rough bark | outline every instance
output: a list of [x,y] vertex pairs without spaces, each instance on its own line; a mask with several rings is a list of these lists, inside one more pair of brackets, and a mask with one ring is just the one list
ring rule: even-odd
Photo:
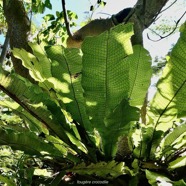
[[[16,48],[22,48],[28,51],[29,52],[31,52],[31,50],[28,44],[28,34],[30,30],[30,22],[29,20],[22,1],[18,0],[3,0],[3,5],[4,15],[5,15],[8,26],[8,35],[10,39],[10,47],[11,49]],[[24,77],[25,77],[33,81],[29,75],[28,70],[24,67],[22,65],[21,61],[13,56],[12,55],[12,60],[15,71],[17,73]]]

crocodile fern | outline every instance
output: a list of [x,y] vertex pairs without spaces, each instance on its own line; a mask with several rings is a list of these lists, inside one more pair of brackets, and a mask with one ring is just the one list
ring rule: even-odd
[[[141,122],[141,109],[146,98],[152,74],[149,52],[140,45],[132,46],[130,40],[133,33],[132,24],[118,26],[98,36],[86,38],[81,49],[68,49],[61,46],[48,46],[40,44],[29,43],[33,53],[29,53],[22,49],[13,49],[14,56],[22,60],[23,65],[28,69],[31,77],[35,80],[34,84],[14,73],[10,74],[1,69],[0,74],[0,88],[13,100],[7,99],[1,100],[0,104],[11,109],[26,125],[17,127],[8,125],[1,126],[0,131],[1,135],[0,140],[1,145],[7,144],[30,155],[36,155],[45,161],[49,157],[60,162],[65,161],[69,164],[60,170],[62,174],[64,170],[82,175],[87,174],[110,180],[122,175],[129,175],[130,179],[127,183],[137,185],[144,170],[150,184],[155,185],[156,181],[155,177],[160,175],[153,172],[167,169],[169,174],[184,166],[185,158],[185,136],[186,132],[185,123],[182,119],[186,113],[185,97],[186,67],[185,63],[186,29],[182,31],[180,39],[174,48],[157,86],[157,92],[148,105],[145,124]],[[161,176],[160,182],[170,181],[169,175]],[[56,177],[52,183],[60,182],[61,178]],[[175,184],[184,183],[184,180],[179,180]],[[127,165],[122,161],[126,161]]]

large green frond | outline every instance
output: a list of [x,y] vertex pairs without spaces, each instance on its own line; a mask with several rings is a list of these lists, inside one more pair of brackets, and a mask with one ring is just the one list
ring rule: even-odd
[[157,85],[157,92],[150,104],[150,113],[149,113],[154,120],[155,125],[156,123],[156,128],[160,130],[166,130],[172,126],[172,121],[176,119],[177,117],[181,116],[185,116],[186,110],[186,72],[186,28],[181,34],[180,38],[177,43],[172,50],[170,58]]
[[130,38],[133,33],[131,23],[126,25],[120,25],[98,36],[94,37],[87,37],[83,43],[82,47],[83,55],[82,81],[82,85],[84,90],[84,95],[86,102],[86,108],[88,116],[91,122],[100,135],[102,140],[102,147],[103,151],[107,157],[115,156],[116,150],[116,143],[119,136],[127,131],[126,129],[129,128],[129,124],[131,120],[137,120],[138,118],[137,109],[131,107],[128,102],[129,98],[129,94],[130,88],[129,81],[130,61],[129,56],[133,54],[132,45],[131,47]]
[[64,128],[65,126],[65,119],[63,115],[61,113],[61,117],[55,117],[55,113],[59,114],[60,110],[54,102],[53,103],[50,99],[47,93],[43,92],[37,85],[34,85],[22,78],[17,75],[7,75],[1,68],[0,79],[0,83],[1,89],[5,91],[11,98],[15,100],[21,105],[23,109],[23,113],[24,111],[28,112],[38,120],[44,125],[47,127],[59,137],[65,141],[67,143],[69,143],[68,137],[66,136]]
[[[157,92],[151,102],[148,113],[149,119],[149,123],[154,124],[154,129],[151,140],[151,147],[154,146],[154,150],[151,150],[151,155],[154,156],[155,149],[158,147],[153,144],[157,131],[166,131],[172,128],[174,122],[181,117],[185,117],[186,115],[186,58],[186,29],[184,29],[177,43],[173,48],[170,58],[167,63],[166,67],[164,68],[163,73],[157,85]],[[170,143],[174,139],[170,139],[174,136],[176,137],[179,133],[176,129],[175,134],[174,132],[166,139],[166,143]],[[163,139],[164,135],[159,138]]]
[[[80,50],[78,49],[64,49],[60,46],[53,46],[55,47],[50,47],[46,49],[47,54],[50,58],[52,61],[52,66],[51,68],[52,72],[52,76],[54,77],[61,82],[61,86],[55,86],[54,85],[55,90],[57,93],[58,99],[62,101],[65,106],[66,110],[70,113],[73,119],[77,121],[80,125],[84,127],[86,131],[87,132],[91,134],[93,132],[93,128],[87,116],[85,108],[85,100],[83,96],[83,90],[81,85],[82,71],[82,54]],[[66,89],[63,88],[62,86],[66,84]]]
[[[28,68],[31,75],[35,80],[39,82],[39,86],[46,90],[49,94],[51,100],[62,110],[55,111],[55,108],[49,108],[56,117],[54,118],[61,122],[66,123],[66,119],[68,119],[68,122],[72,122],[72,118],[77,120],[81,125],[85,124],[87,131],[91,131],[91,126],[86,116],[84,108],[82,92],[82,88],[80,82],[81,77],[77,78],[81,73],[81,56],[80,52],[76,51],[72,51],[64,50],[63,46],[45,47],[44,45],[30,44],[33,51],[34,55],[30,54],[24,50],[14,49],[13,53],[16,57],[21,59],[23,61],[23,65]],[[71,131],[69,132],[66,131],[66,134],[72,143],[82,150],[86,151],[83,144],[79,141],[80,137],[75,125],[70,125],[66,124],[68,125],[64,125],[65,129]],[[43,62],[43,60],[46,64],[46,68]],[[72,135],[69,133],[74,133]],[[75,143],[75,141],[76,137],[77,139]],[[75,138],[72,136],[75,135]],[[66,117],[65,119],[64,114]]]
[[[35,133],[28,131],[30,132],[15,132],[14,130],[6,129],[8,130],[0,129],[0,145],[8,145],[12,147],[13,149],[18,150],[24,151],[27,154],[31,155],[35,155],[43,157],[47,156],[59,158],[66,158],[75,162],[79,162],[79,160],[74,154],[73,156],[72,150],[69,154],[70,151],[67,146],[64,145],[66,144],[62,144],[61,143],[60,148],[54,143],[53,144],[51,143],[46,142],[46,140],[42,139],[42,137],[39,138]],[[59,144],[59,139],[58,142]]]
[[31,155],[38,155],[42,156],[47,155],[61,157],[59,156],[64,157],[62,156],[66,154],[61,154],[60,151],[59,151],[53,147],[53,145],[47,143],[42,140],[42,137],[40,140],[38,137],[35,133],[30,132],[26,132],[20,133],[22,132],[16,132],[12,130],[6,130],[0,129],[0,144],[3,145],[9,145],[14,149],[23,151]]

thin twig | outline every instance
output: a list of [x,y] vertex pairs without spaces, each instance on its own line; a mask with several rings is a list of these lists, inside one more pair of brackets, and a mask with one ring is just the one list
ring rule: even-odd
[[67,16],[67,14],[65,6],[65,0],[62,0],[62,6],[64,18],[66,27],[67,33],[68,34],[70,38],[72,38],[72,34],[70,30],[70,26]]
[[178,0],[176,0],[167,7],[160,12],[161,13],[165,11],[175,4],[177,1]]

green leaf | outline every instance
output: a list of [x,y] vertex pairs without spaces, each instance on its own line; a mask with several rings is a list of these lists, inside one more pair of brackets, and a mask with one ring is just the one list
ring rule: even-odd
[[6,72],[4,72],[1,68],[0,75],[0,83],[1,89],[7,93],[10,97],[18,102],[23,108],[44,125],[46,126],[65,142],[69,145],[69,140],[65,133],[64,127],[68,130],[66,127],[66,122],[64,116],[61,111],[59,107],[52,101],[51,102],[50,98],[46,92],[42,92],[44,91],[36,85],[34,85],[27,80],[15,74],[10,74],[7,76]]
[[[66,110],[71,114],[73,119],[75,120],[81,125],[89,132],[93,131],[93,129],[88,119],[85,108],[85,101],[83,95],[83,90],[81,85],[81,81],[82,73],[81,75],[82,67],[82,55],[80,50],[78,49],[68,49],[64,50],[61,46],[53,46],[55,47],[50,47],[46,48],[47,55],[49,56],[52,61],[52,66],[51,68],[52,72],[52,76],[56,78],[54,79],[50,79],[48,80],[52,83],[55,90],[57,94],[58,99],[62,101],[65,106]],[[57,84],[58,83],[54,81],[62,82]]]
[[[57,99],[61,105],[63,105],[65,110],[70,114],[71,120],[73,119],[81,125],[77,129],[74,125],[74,132],[79,140],[83,135],[83,137],[88,134],[89,140],[90,142],[95,141],[96,136],[93,134],[94,132],[93,126],[91,124],[86,113],[85,104],[85,100],[83,96],[83,90],[81,84],[81,79],[82,73],[81,75],[82,65],[82,52],[78,49],[65,49],[60,46],[55,46],[51,47],[46,47],[46,53],[50,58],[52,62],[51,70],[53,78],[48,78],[46,81],[50,82],[52,87],[56,91],[56,95]],[[81,146],[77,145],[78,149]],[[82,151],[84,148],[82,145]],[[80,134],[79,136],[78,131]]]
[[[44,50],[44,46],[42,44],[40,45],[29,43],[30,47],[32,47],[33,53],[37,56],[35,56],[32,54],[27,52],[26,50],[22,49],[15,48],[13,49],[13,53],[15,57],[21,59],[24,66],[29,69],[29,72],[30,74],[35,80],[40,82],[43,83],[45,79],[51,77],[51,72],[50,68],[51,68],[50,60],[48,59]],[[45,87],[49,89],[51,88],[44,84],[43,86],[47,86]]]
[[45,142],[35,134],[31,132],[22,132],[24,133],[19,132],[19,133],[12,130],[4,130],[0,128],[0,144],[3,145],[8,145],[12,147],[14,149],[23,151],[26,153],[34,155],[49,155],[51,156],[62,157],[66,155],[61,153],[56,149],[54,148],[52,144],[49,144]]
[[45,5],[47,8],[52,9],[52,3],[51,5],[50,0],[45,0]]
[[182,117],[185,115],[186,111],[186,72],[185,74],[186,68],[186,28],[181,34],[181,35],[176,45],[173,47],[170,58],[167,63],[166,67],[164,68],[163,73],[157,85],[157,92],[150,104],[150,110],[148,114],[152,119],[154,122],[156,130],[160,130],[165,131],[170,128],[171,128],[173,123],[172,122],[177,119],[178,115],[178,112]]
[[45,6],[43,2],[39,2],[39,3],[37,7],[37,12],[40,13],[44,13],[45,9]]
[[57,150],[61,152],[61,153],[65,155],[65,157],[73,162],[77,163],[79,161],[76,156],[77,156],[77,152],[72,149],[72,148],[67,145],[61,140],[60,139],[50,135],[46,135],[46,140],[52,143],[52,145],[54,145]]
[[[25,120],[28,125],[29,130],[35,132],[41,133],[42,132],[46,134],[50,133],[49,132],[45,126],[39,121],[28,112],[21,107],[18,103],[12,101],[4,100],[2,101],[0,101],[0,104],[1,106],[10,108],[12,111],[13,112],[17,115],[18,115],[23,119]],[[27,130],[24,128],[22,128],[22,130]],[[9,127],[11,126],[6,126]]]
[[12,180],[9,178],[5,176],[1,175],[0,176],[0,182],[2,182],[8,185],[9,186],[15,186],[17,185],[13,182],[13,178]]
[[[124,98],[128,98],[129,82],[125,80],[129,77],[129,61],[127,57],[133,52],[132,47],[130,42],[130,38],[133,33],[131,24],[127,25],[120,25],[109,31],[105,32],[99,36],[86,38],[82,45],[83,56],[82,83],[83,87],[85,90],[85,95],[87,106],[90,105],[89,110],[90,108],[95,109],[99,107],[98,103],[104,107],[103,102],[110,109],[114,109]],[[93,106],[96,105],[96,107]]]
[[77,146],[77,148],[81,150],[82,151],[87,154],[88,152],[88,151],[85,145],[79,140],[72,135],[73,134],[67,133],[67,135],[73,144]]
[[[139,116],[139,110],[135,107],[133,107],[129,106],[129,102],[124,99],[115,109],[112,113],[111,111],[107,118],[105,118],[106,128],[106,132],[100,130],[102,135],[102,145],[104,146],[104,150],[106,154],[111,154],[112,157],[114,157],[117,151],[117,145],[116,145],[120,136],[124,136],[124,135],[128,136],[128,133],[130,128],[130,124],[133,123],[132,121],[138,120]],[[115,136],[111,138],[110,136]]]
[[[60,140],[56,138],[51,136],[47,136],[46,140],[40,137],[34,133],[29,131],[21,132],[17,132],[14,130],[7,129],[5,130],[1,128],[0,129],[0,145],[8,145],[12,147],[13,149],[18,150],[24,151],[25,153],[30,155],[47,156],[59,158],[65,158],[75,163],[79,163],[79,158],[76,157],[77,153],[70,148],[65,143]],[[51,142],[53,143],[47,143],[49,142],[47,141]]]
[[182,156],[184,157],[180,157],[173,161],[169,163],[169,164],[168,168],[172,170],[180,167],[186,166],[186,156]]
[[165,158],[171,154],[177,153],[175,152],[178,151],[185,146],[186,142],[186,127],[185,123],[184,123],[174,128],[164,137],[159,145],[158,152],[157,150],[156,155],[157,157],[164,156]]
[[[159,130],[165,132],[172,128],[174,122],[180,117],[185,117],[186,109],[186,72],[185,74],[186,68],[186,29],[182,32],[178,41],[172,50],[170,58],[167,63],[166,67],[164,68],[163,73],[160,79],[157,84],[157,91],[155,95],[150,104],[147,114],[149,117],[149,123],[154,125],[154,130],[152,134],[150,147],[151,149],[156,134]],[[163,134],[160,138],[163,140]]]
[[130,101],[129,101],[131,106],[142,106],[144,102],[150,82],[152,73],[151,64],[151,58],[147,50],[145,50],[142,46],[138,45],[137,45],[133,47],[134,52],[132,55],[128,56],[128,58],[130,62],[130,70],[129,75],[130,89],[129,98],[130,96]]
[[162,174],[157,173],[147,170],[145,171],[149,184],[151,184],[153,186],[162,186],[166,185],[175,186],[185,186],[186,184],[184,181],[185,180],[173,181],[171,180]]
[[46,22],[49,21],[56,19],[54,18],[56,17],[52,14],[48,14],[43,17],[43,18]]
[[[87,150],[81,140],[80,136],[86,135],[86,130],[92,140],[95,140],[92,136],[93,130],[87,117],[84,105],[83,91],[80,83],[81,77],[77,77],[81,75],[81,67],[82,69],[81,60],[81,55],[79,50],[64,50],[64,48],[60,46],[46,47],[42,44],[38,45],[37,44],[29,43],[33,51],[34,55],[29,53],[24,50],[14,49],[14,55],[19,58],[23,60],[23,65],[28,68],[31,75],[36,81],[39,81],[39,85],[47,91],[55,104],[48,106],[48,108],[59,122],[59,123],[63,122],[66,130],[71,132],[64,131],[70,140],[77,148],[82,150],[87,153]],[[79,135],[78,131],[75,125],[66,125],[66,119],[70,122],[74,119],[86,129]],[[62,109],[58,111],[55,106]],[[64,114],[66,118],[64,118]]]
[[[80,82],[80,78],[75,78],[76,74],[81,73],[81,57],[78,51],[73,52],[66,50],[64,52],[64,48],[60,46],[52,47],[46,47],[46,52],[43,44],[38,45],[36,44],[29,43],[33,51],[34,55],[30,54],[24,50],[14,49],[14,53],[18,58],[22,59],[24,66],[28,68],[31,75],[35,80],[39,81],[40,86],[45,89],[49,92],[51,97],[59,108],[63,109],[63,114],[60,110],[56,111],[55,105],[51,105],[50,104],[51,108],[47,105],[52,114],[56,116],[55,119],[61,123],[62,122],[66,123],[65,119],[61,117],[66,116],[69,120],[73,120],[66,114],[66,110],[69,111],[70,109],[70,113],[76,121],[83,125],[85,123],[88,128],[89,128],[89,132],[93,131],[88,124],[88,118],[85,112],[84,104],[80,103],[84,101],[82,88]],[[82,150],[87,153],[87,151],[83,143],[79,140],[80,136],[76,130],[76,126],[73,127],[63,126],[72,133],[67,132],[66,134],[71,141],[77,148]]]
[[67,14],[69,18],[69,20],[74,20],[78,19],[78,15],[75,13],[69,10],[67,10]]
[[[177,139],[181,137],[183,140],[183,138],[186,134],[186,127],[185,123],[183,124],[182,124],[173,129],[172,132],[169,133],[165,138],[164,145],[165,147],[170,146],[172,146],[174,142],[175,145]],[[183,143],[182,146],[184,145]]]
[[[138,120],[137,109],[130,107],[128,103],[130,87],[129,81],[130,61],[130,56],[133,52],[131,43],[130,38],[133,33],[131,23],[126,25],[120,25],[98,36],[94,37],[87,37],[84,41],[82,45],[83,57],[82,80],[82,84],[84,91],[84,95],[86,102],[86,108],[89,119],[101,137],[102,141],[102,149],[106,156],[107,157],[111,157],[115,156],[116,150],[116,143],[119,137],[123,131],[127,132],[126,128],[129,128],[129,124],[132,114],[134,120]],[[108,137],[111,135],[113,136],[112,138]],[[131,115],[128,115],[130,111]]]
[[115,178],[121,175],[126,174],[131,171],[129,169],[127,166],[125,166],[124,162],[120,162],[120,163],[113,161],[109,162],[100,162],[95,164],[91,163],[90,165],[87,165],[84,163],[79,164],[75,166],[71,169],[68,170],[68,171],[77,173],[81,175],[94,175],[94,174],[103,178],[107,178],[112,177],[110,178]]
[[41,176],[47,177],[51,177],[52,176],[50,171],[49,171],[46,169],[42,169],[36,168],[38,169],[34,169],[34,175],[40,176],[43,177]]
[[[143,158],[144,160],[148,158],[149,152],[151,151],[152,155],[154,151],[153,146],[151,147],[148,145],[151,144],[151,138],[153,133],[154,127],[153,129],[152,125],[143,125],[143,124],[139,126],[133,126],[133,130],[132,128],[130,134],[131,135],[130,137],[132,145],[133,151],[134,156],[138,158]],[[157,133],[155,137],[154,138],[153,144],[159,144],[159,139],[162,139],[158,136],[161,136],[161,133]]]

